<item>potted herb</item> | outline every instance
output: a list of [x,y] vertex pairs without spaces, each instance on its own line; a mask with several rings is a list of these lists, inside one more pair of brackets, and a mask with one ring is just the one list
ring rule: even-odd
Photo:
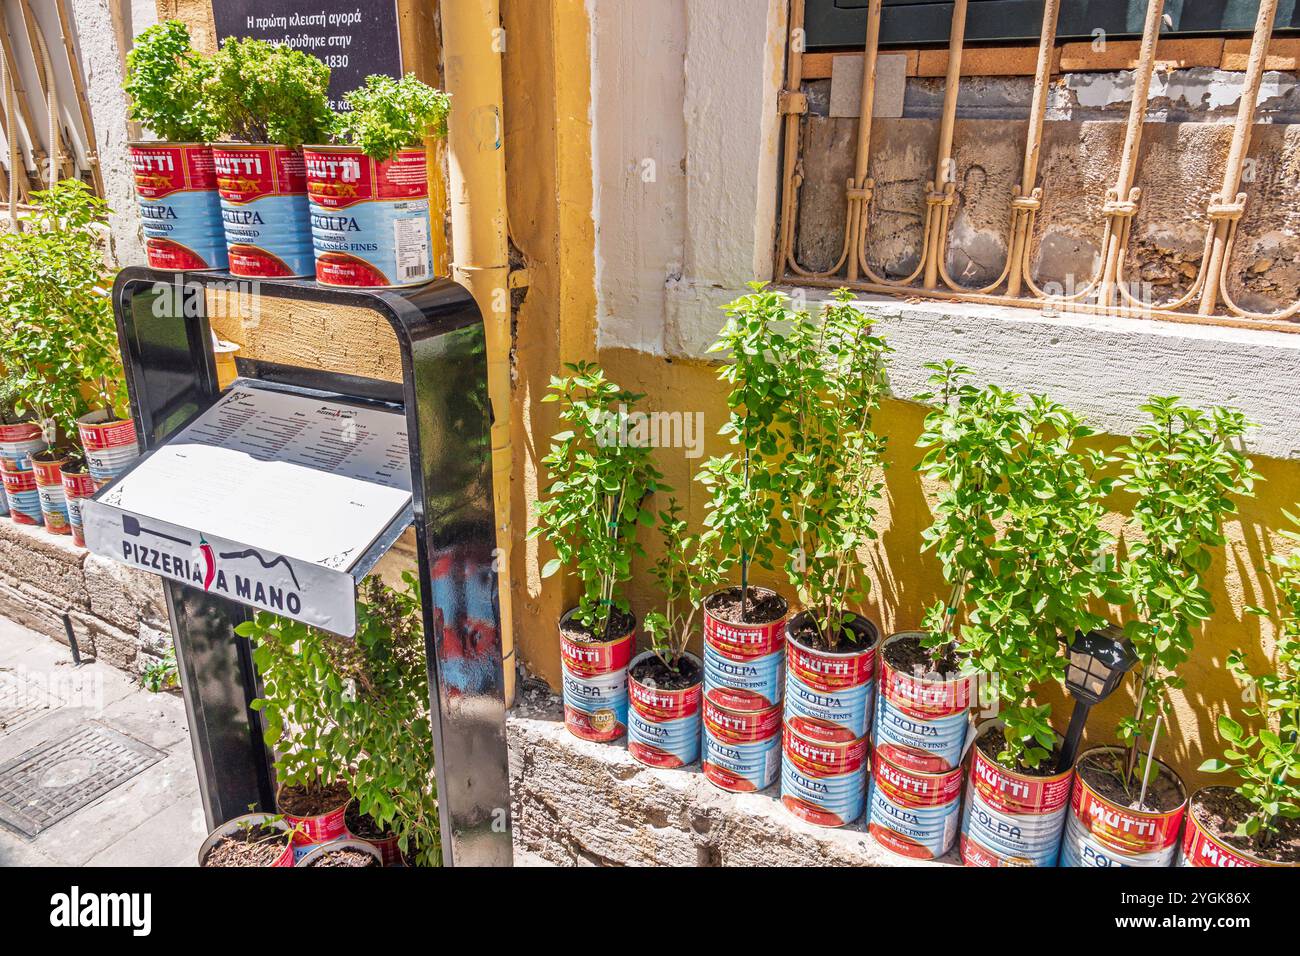
[[205,88],[212,72],[212,62],[193,50],[187,26],[175,19],[152,26],[137,36],[127,58],[127,76],[124,88],[128,98],[130,119],[145,124],[161,141],[140,141],[129,144],[149,266],[166,271],[224,269],[228,263],[212,154],[207,142],[218,133],[209,111]]
[[385,865],[382,855],[378,849],[369,842],[355,839],[343,839],[317,845],[305,853],[295,865],[299,867],[381,867]]
[[210,75],[204,82],[204,98],[213,125],[232,141],[212,146],[231,275],[255,278],[305,277],[315,273],[302,144],[322,142],[335,122],[328,95],[330,69],[316,57],[293,48],[256,39],[227,38],[212,59]]
[[1174,770],[1154,757],[1169,708],[1169,693],[1184,686],[1178,670],[1192,655],[1196,635],[1214,611],[1203,579],[1215,551],[1223,545],[1222,522],[1237,511],[1235,497],[1251,494],[1255,474],[1247,457],[1236,449],[1249,425],[1239,413],[1221,407],[1205,413],[1169,397],[1153,397],[1141,407],[1150,417],[1120,451],[1122,470],[1119,484],[1135,497],[1132,513],[1133,541],[1120,567],[1120,591],[1133,612],[1123,631],[1136,657],[1134,713],[1120,722],[1117,735],[1123,747],[1096,747],[1084,753],[1077,760],[1075,790],[1063,861],[1071,865],[1169,866],[1173,863],[1186,806],[1187,788]]
[[[6,375],[0,382],[0,477],[6,486],[11,486],[15,501],[9,502],[10,491],[0,488],[0,514],[10,515],[16,523],[35,524],[40,522],[40,508],[29,456],[31,452],[40,450],[46,446],[40,425],[30,420],[31,416],[17,410],[22,407],[16,378]],[[5,290],[0,290],[0,345],[8,338],[7,318],[10,313],[10,299]],[[0,256],[0,268],[4,268],[5,258]]]
[[363,86],[348,93],[334,130],[333,145],[305,147],[317,281],[326,285],[361,288],[420,284],[433,278],[425,139],[445,136],[450,97],[407,74],[403,77],[369,76]]
[[651,640],[652,648],[633,659],[629,669],[629,700],[628,751],[639,761],[653,767],[678,768],[695,762],[699,756],[703,666],[699,658],[687,651],[688,644],[701,633],[699,609],[705,590],[719,582],[716,557],[689,532],[678,501],[671,498],[667,509],[658,513],[663,552],[651,570],[663,597],[663,610],[646,613],[644,627]]
[[232,819],[218,827],[205,839],[198,852],[198,866],[204,868],[255,867],[290,867],[294,865],[294,832],[283,816],[252,812]]
[[550,449],[542,461],[547,468],[549,484],[536,506],[537,524],[528,534],[546,540],[557,553],[542,569],[542,577],[551,577],[563,568],[578,579],[581,590],[578,605],[564,614],[559,621],[564,688],[565,723],[570,732],[585,740],[614,741],[627,731],[627,671],[634,642],[636,621],[622,587],[630,578],[633,557],[645,553],[637,540],[638,527],[654,523],[647,499],[658,490],[665,490],[647,447],[623,438],[619,424],[641,398],[607,379],[602,369],[588,362],[566,365],[569,376],[552,378],[543,402],[557,402],[563,430],[552,437]]
[[[1252,673],[1240,649],[1228,655],[1227,667],[1248,692],[1244,695],[1251,703],[1243,712],[1257,724],[1251,731],[1226,714],[1219,717],[1216,728],[1227,748],[1221,758],[1208,759],[1199,770],[1214,773],[1234,772],[1240,781],[1235,788],[1220,786],[1202,788],[1192,795],[1182,846],[1182,863],[1193,866],[1300,866],[1300,548],[1271,557],[1280,570],[1275,575],[1279,606],[1273,671],[1259,674]],[[1300,533],[1285,528],[1280,534],[1292,541],[1300,541]],[[1300,520],[1288,513],[1291,524],[1300,526]]]

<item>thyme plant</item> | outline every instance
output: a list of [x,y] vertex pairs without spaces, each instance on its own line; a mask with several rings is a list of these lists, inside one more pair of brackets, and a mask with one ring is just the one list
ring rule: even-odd
[[212,118],[203,88],[212,74],[212,62],[192,49],[188,27],[176,19],[153,25],[140,33],[127,56],[127,76],[124,88],[129,101],[129,119],[142,123],[165,142],[206,142],[220,133]]
[[606,640],[622,635],[610,633],[618,612],[626,616],[631,610],[621,586],[630,579],[633,557],[645,554],[637,539],[638,526],[653,526],[654,514],[646,502],[657,491],[667,489],[646,445],[625,436],[619,424],[644,396],[626,390],[608,380],[599,365],[581,362],[567,365],[568,377],[553,377],[542,401],[560,403],[559,418],[565,429],[552,436],[549,453],[541,460],[548,470],[548,484],[535,508],[538,523],[528,535],[545,539],[557,554],[543,566],[542,577],[550,577],[565,567],[577,577],[582,588],[574,620],[596,638]]
[[335,120],[327,95],[331,71],[321,60],[303,51],[253,38],[226,38],[211,60],[209,73],[204,82],[204,100],[213,128],[225,136],[238,141],[262,144],[268,143],[297,148],[306,143],[322,143],[327,137]]
[[[1251,674],[1241,650],[1230,652],[1226,663],[1236,679],[1248,688],[1253,705],[1244,710],[1245,715],[1257,719],[1260,728],[1251,734],[1228,715],[1218,717],[1217,730],[1228,748],[1221,759],[1211,759],[1202,764],[1199,770],[1217,773],[1234,771],[1241,780],[1235,791],[1252,806],[1251,814],[1237,825],[1236,835],[1250,839],[1255,847],[1266,849],[1277,835],[1280,819],[1300,819],[1300,548],[1285,555],[1273,555],[1271,559],[1281,570],[1275,576],[1280,608],[1274,669],[1271,673]],[[1300,534],[1286,528],[1280,533],[1290,540],[1300,542]],[[1286,512],[1291,524],[1300,524],[1300,519]]]
[[364,153],[377,161],[389,160],[401,149],[422,147],[427,136],[446,136],[446,118],[450,109],[450,94],[428,86],[409,73],[400,79],[377,75],[368,76],[364,85],[344,95],[346,109],[338,117],[334,134],[339,141],[359,147]]
[[653,652],[674,674],[680,670],[681,659],[692,637],[699,631],[700,623],[698,617],[702,600],[721,580],[716,557],[697,535],[689,534],[687,522],[682,516],[682,508],[674,497],[658,517],[663,552],[651,569],[664,600],[663,610],[647,612],[643,628],[650,637]]
[[1125,632],[1140,662],[1135,669],[1136,701],[1134,713],[1120,722],[1116,733],[1129,750],[1124,777],[1130,787],[1136,782],[1141,743],[1145,737],[1148,763],[1157,745],[1161,725],[1167,718],[1169,691],[1184,686],[1177,669],[1190,658],[1196,634],[1214,611],[1204,580],[1214,549],[1223,546],[1222,522],[1238,510],[1234,498],[1251,494],[1256,474],[1249,459],[1235,447],[1250,425],[1239,412],[1221,407],[1207,412],[1184,405],[1177,398],[1156,396],[1140,407],[1151,417],[1119,452],[1122,459],[1121,485],[1136,498],[1131,520],[1139,535],[1120,567],[1122,587],[1136,615],[1125,624]]
[[779,468],[783,521],[790,534],[786,571],[817,635],[827,647],[836,648],[842,639],[854,643],[859,635],[850,625],[858,618],[852,609],[866,599],[869,586],[858,550],[878,536],[874,526],[882,486],[884,439],[873,431],[873,417],[886,390],[886,362],[890,347],[871,331],[875,320],[852,305],[853,293],[841,288],[823,308],[818,323],[805,311],[795,312],[782,364],[789,401],[779,412],[788,422],[789,445]]

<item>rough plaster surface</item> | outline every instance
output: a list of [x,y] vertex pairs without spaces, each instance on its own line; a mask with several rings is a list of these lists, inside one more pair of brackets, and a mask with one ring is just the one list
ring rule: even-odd
[[520,706],[506,721],[511,771],[512,818],[516,851],[560,865],[767,866],[872,866],[947,865],[954,861],[920,862],[897,856],[879,847],[860,823],[835,831],[797,821],[779,802],[777,787],[755,794],[729,794],[709,784],[696,765],[683,770],[653,770],[634,761],[622,744],[597,744],[579,740],[564,730],[556,698],[541,698]]

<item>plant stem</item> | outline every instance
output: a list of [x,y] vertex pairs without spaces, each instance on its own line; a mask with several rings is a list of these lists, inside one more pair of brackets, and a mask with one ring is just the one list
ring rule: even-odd
[[1140,808],[1144,804],[1147,792],[1153,759],[1153,752],[1159,735],[1163,714],[1157,716],[1152,732],[1151,743],[1147,752],[1147,759],[1143,777],[1142,787],[1138,802]]

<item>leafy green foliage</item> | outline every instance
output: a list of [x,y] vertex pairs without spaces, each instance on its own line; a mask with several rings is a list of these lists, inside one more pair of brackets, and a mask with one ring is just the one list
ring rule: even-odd
[[213,128],[223,135],[242,142],[278,144],[296,148],[306,143],[321,143],[327,138],[334,121],[328,95],[330,69],[318,58],[297,49],[256,39],[231,37],[226,39],[211,60],[210,74],[204,84],[205,100]]
[[170,20],[148,28],[137,37],[127,57],[127,78],[124,88],[129,100],[129,118],[142,123],[163,140],[173,142],[205,142],[219,134],[205,98],[204,85],[212,73],[212,63],[192,49],[188,28],[180,21]]
[[426,660],[418,582],[406,573],[404,590],[393,590],[372,577],[364,584],[364,602],[357,605],[358,629],[354,640],[345,640],[308,626],[264,613],[236,628],[237,633],[252,640],[254,663],[264,683],[264,696],[252,704],[262,714],[267,743],[276,747],[275,769],[280,783],[314,789],[343,781],[363,812],[396,836],[400,847],[416,865],[439,865],[440,839]]
[[348,109],[339,115],[335,131],[336,140],[357,146],[368,156],[378,161],[388,160],[401,149],[421,147],[426,136],[446,136],[446,116],[450,109],[450,95],[418,80],[413,73],[399,79],[376,75],[369,76],[363,86],[346,94],[345,99]]
[[1238,510],[1234,498],[1251,494],[1256,475],[1248,458],[1234,447],[1250,425],[1239,412],[1219,407],[1208,413],[1182,404],[1174,397],[1153,397],[1141,407],[1151,418],[1133,434],[1130,444],[1118,450],[1122,458],[1121,485],[1136,498],[1131,521],[1139,535],[1120,567],[1122,587],[1137,616],[1125,623],[1125,632],[1139,659],[1136,672],[1137,700],[1134,714],[1120,722],[1117,736],[1130,747],[1129,772],[1133,773],[1142,736],[1152,739],[1155,721],[1167,712],[1169,691],[1184,686],[1176,670],[1190,658],[1196,634],[1214,610],[1203,580],[1211,562],[1212,550],[1223,545],[1222,522]]
[[[1245,715],[1256,719],[1261,726],[1252,734],[1227,715],[1218,717],[1218,733],[1228,746],[1222,759],[1208,759],[1199,769],[1209,772],[1235,771],[1241,781],[1235,791],[1250,803],[1254,812],[1238,825],[1237,835],[1250,838],[1260,847],[1268,846],[1281,818],[1300,819],[1300,547],[1284,555],[1273,555],[1271,560],[1281,569],[1275,576],[1280,608],[1274,669],[1272,673],[1252,674],[1240,649],[1229,654],[1226,665],[1237,679],[1250,690],[1254,704],[1244,710]],[[1300,533],[1285,528],[1280,534],[1292,541],[1300,542]],[[1300,519],[1287,512],[1288,521],[1300,527]],[[1252,608],[1255,613],[1266,614],[1262,609]]]
[[153,693],[159,693],[179,686],[179,675],[174,646],[169,645],[163,657],[150,662],[141,673],[141,685],[147,690]]
[[63,180],[49,190],[33,193],[34,206],[24,231],[0,235],[0,359],[7,370],[15,413],[32,413],[42,422],[50,442],[76,437],[76,419],[98,407],[111,409],[116,417],[125,413],[127,397],[110,297],[111,278],[104,263],[107,205],[78,180]]
[[870,583],[864,574],[858,550],[877,537],[874,523],[882,488],[884,439],[872,430],[873,417],[887,388],[885,372],[889,346],[871,331],[875,321],[852,305],[853,293],[841,288],[823,308],[818,323],[805,311],[796,312],[778,364],[788,401],[774,411],[790,438],[778,470],[783,528],[788,531],[786,571],[815,628],[829,647],[836,647],[841,639],[856,640],[857,632],[848,626],[857,618],[851,609],[866,599]]
[[782,487],[779,466],[784,435],[781,428],[781,411],[790,396],[780,361],[786,350],[786,340],[776,327],[788,319],[785,294],[766,289],[767,283],[752,282],[751,292],[724,306],[728,318],[709,352],[727,352],[730,360],[719,370],[719,378],[731,386],[727,399],[729,418],[720,431],[738,451],[707,459],[696,478],[708,489],[703,542],[721,551],[720,573],[725,574],[739,566],[743,616],[749,609],[749,573],[751,565],[773,570],[775,556],[772,544],[780,530],[778,507]]
[[1027,401],[994,386],[976,388],[963,380],[969,371],[950,362],[931,366],[940,406],[928,416],[918,445],[927,450],[919,470],[944,484],[932,527],[924,533],[925,548],[937,551],[955,595],[947,606],[938,605],[927,615],[928,647],[948,642],[966,667],[988,675],[997,691],[1007,747],[997,758],[1008,769],[1034,769],[1047,760],[1056,746],[1049,705],[1035,703],[1035,688],[1063,678],[1065,659],[1060,651],[1060,637],[1103,626],[1104,620],[1086,609],[1090,600],[1108,595],[1114,574],[1104,556],[1114,539],[1102,529],[1103,501],[1114,481],[1100,476],[1107,458],[1080,443],[1094,434],[1074,413],[1038,394]]
[[607,635],[616,609],[626,615],[631,610],[620,586],[630,579],[633,556],[645,554],[637,539],[638,526],[653,526],[654,514],[646,502],[656,491],[668,490],[653,463],[650,449],[633,441],[622,441],[617,422],[644,396],[627,391],[606,378],[602,369],[591,362],[568,364],[569,377],[552,377],[544,402],[560,402],[559,419],[566,428],[552,437],[549,453],[541,461],[547,466],[549,483],[535,507],[538,522],[528,535],[545,539],[558,555],[543,566],[542,577],[552,576],[563,567],[578,578],[582,588],[575,621],[595,635]]
[[671,499],[667,509],[658,513],[659,528],[663,544],[663,553],[651,569],[665,600],[664,610],[646,613],[644,629],[650,637],[654,653],[673,671],[679,670],[681,656],[698,628],[697,615],[706,592],[721,581],[716,555],[695,535],[688,534],[688,526],[677,499]]

